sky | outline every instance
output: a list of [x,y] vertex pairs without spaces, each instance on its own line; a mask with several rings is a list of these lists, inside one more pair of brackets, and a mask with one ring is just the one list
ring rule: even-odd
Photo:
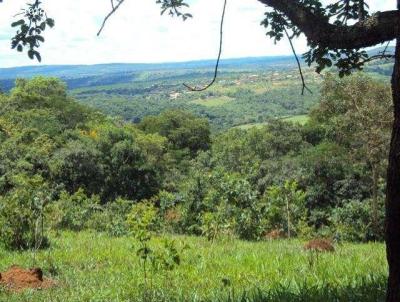
[[[187,0],[190,5],[189,11],[194,17],[184,22],[180,19],[160,15],[160,10],[155,0],[127,0],[118,12],[109,21],[101,36],[97,38],[96,34],[104,17],[110,10],[110,0],[41,0],[49,16],[55,19],[56,25],[53,29],[46,30],[45,35],[46,42],[40,47],[44,65],[61,64],[135,63],[168,62],[209,59],[217,57],[219,38],[219,24],[223,0]],[[227,58],[284,55],[290,55],[291,51],[287,40],[276,45],[265,36],[266,29],[259,25],[267,8],[256,0],[228,0],[224,33],[224,44],[222,57]],[[0,7],[0,67],[8,67],[40,64],[29,59],[26,54],[22,54],[10,49],[10,39],[14,33],[11,23],[16,20],[14,16],[25,4],[27,0],[4,0]],[[371,11],[395,9],[396,0],[368,0]],[[299,54],[307,50],[304,37],[295,41],[295,46]]]

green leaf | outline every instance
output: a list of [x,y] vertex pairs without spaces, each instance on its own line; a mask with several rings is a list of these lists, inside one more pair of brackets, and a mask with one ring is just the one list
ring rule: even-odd
[[34,36],[37,38],[35,39],[41,42],[44,42],[45,40],[42,36],[38,35]]
[[39,27],[40,27],[41,30],[44,31],[46,27],[46,22],[42,22]]
[[41,63],[42,58],[41,60],[41,56],[39,52],[35,51],[34,50],[34,55],[39,63],[40,61]]
[[51,27],[51,28],[54,27],[55,24],[54,19],[50,18],[47,18],[46,21],[47,25]]
[[25,22],[22,18],[21,20],[19,20],[15,22],[12,23],[11,26],[14,27],[20,26],[26,23]]
[[33,50],[29,50],[28,52],[28,56],[30,59],[34,59],[34,52],[33,54],[34,51]]

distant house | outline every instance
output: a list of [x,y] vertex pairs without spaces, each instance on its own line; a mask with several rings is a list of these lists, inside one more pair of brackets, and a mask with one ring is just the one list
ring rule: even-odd
[[169,96],[170,99],[173,100],[177,99],[181,94],[182,93],[176,92],[171,92]]

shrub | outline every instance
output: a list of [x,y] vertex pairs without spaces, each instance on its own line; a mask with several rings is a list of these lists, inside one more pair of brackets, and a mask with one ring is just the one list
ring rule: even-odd
[[89,198],[81,188],[78,191],[71,195],[65,191],[60,194],[59,200],[49,205],[47,214],[53,228],[58,229],[67,229],[75,231],[80,231],[84,229],[94,213],[100,209],[100,200],[98,196],[94,195]]
[[162,190],[157,194],[156,198],[159,205],[160,210],[162,214],[165,214],[168,210],[169,209],[173,208],[177,202],[176,197],[174,194],[167,191]]
[[178,205],[178,197],[173,193],[163,190],[161,190],[158,194],[151,199],[151,203],[158,205],[159,210],[159,214],[164,232],[178,232],[182,231],[181,225],[182,223],[182,209],[181,205]]
[[127,235],[129,232],[129,228],[127,222],[127,217],[132,207],[133,201],[125,200],[119,197],[117,200],[108,203],[93,213],[86,225],[88,228],[93,229],[97,231],[103,232],[107,232],[111,236],[115,236],[117,237]]
[[159,225],[158,216],[158,211],[156,207],[151,202],[147,200],[143,200],[143,201],[132,206],[131,210],[127,217],[127,223],[131,232],[135,237],[139,237],[146,233],[152,232],[158,230]]
[[294,181],[286,181],[282,186],[273,186],[269,187],[263,199],[267,206],[265,218],[268,226],[266,227],[270,230],[279,229],[284,229],[288,237],[292,235],[297,235],[305,231],[304,228],[304,218],[306,213],[305,202],[305,192],[304,192],[298,188],[298,184]]
[[164,229],[167,231],[174,232],[181,232],[182,230],[181,226],[182,222],[182,207],[178,206],[165,210],[165,214],[163,216],[164,225]]
[[337,237],[343,240],[350,241],[367,241],[373,237],[371,225],[371,209],[370,204],[367,200],[362,202],[353,200],[346,202],[341,208],[335,208],[332,212],[331,221],[335,232]]
[[4,196],[0,196],[0,242],[5,248],[13,250],[23,250],[33,248],[37,249],[47,247],[49,243],[47,238],[44,234],[44,224],[43,211],[50,198],[47,187],[39,176],[29,177],[21,175],[14,176],[15,185],[14,189]]
[[223,217],[223,212],[222,214],[220,210],[216,212],[207,212],[203,213],[201,220],[202,222],[201,228],[202,232],[202,235],[207,237],[208,240],[213,241],[219,236],[222,235],[223,232],[228,226],[226,222]]

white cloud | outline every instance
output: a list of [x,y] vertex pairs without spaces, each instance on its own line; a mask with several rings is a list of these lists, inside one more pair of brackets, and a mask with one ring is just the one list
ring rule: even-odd
[[[56,19],[56,27],[45,33],[46,42],[40,50],[43,58],[42,64],[87,64],[113,62],[149,62],[178,61],[215,58],[218,50],[219,22],[223,0],[191,0],[190,11],[195,17],[185,22],[166,16],[160,16],[160,11],[154,0],[127,0],[122,9],[110,20],[101,37],[95,37],[104,15],[109,11],[109,0],[43,0],[49,14]],[[259,25],[266,9],[259,1],[230,0],[228,3],[225,28],[223,58],[236,57],[290,54],[290,48],[287,42],[282,42],[275,46],[265,35],[265,29]],[[13,19],[13,15],[25,4],[24,0],[6,0],[0,7],[0,54],[0,67],[37,64],[23,55],[10,50],[9,38],[14,33],[9,25]],[[395,1],[369,0],[372,10],[395,9]],[[296,47],[300,53],[306,50],[305,39],[299,39],[296,43]]]

